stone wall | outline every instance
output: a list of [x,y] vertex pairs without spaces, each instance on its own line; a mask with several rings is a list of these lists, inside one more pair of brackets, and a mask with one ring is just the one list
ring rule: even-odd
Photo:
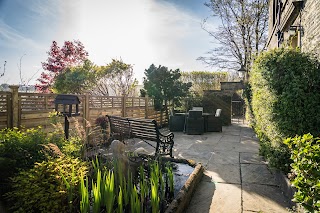
[[[303,30],[301,37],[301,47],[302,51],[307,52],[314,52],[320,59],[320,0],[304,0],[304,6],[303,6],[300,15],[300,10],[297,1],[289,0],[269,0],[269,22],[268,49],[276,48],[278,43],[277,32],[279,29],[283,34],[284,41],[283,41],[282,45],[290,45],[294,47],[300,47],[300,32],[298,32],[296,36],[290,36],[288,32],[290,26],[302,26]],[[274,6],[278,1],[282,1],[281,15],[280,22],[274,20],[275,16]]]
[[303,27],[304,33],[302,37],[302,51],[315,53],[320,59],[320,0],[306,0],[304,8],[302,12],[302,17],[301,24]]

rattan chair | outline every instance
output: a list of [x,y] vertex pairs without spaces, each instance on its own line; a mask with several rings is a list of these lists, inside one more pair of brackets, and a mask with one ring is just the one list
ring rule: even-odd
[[191,135],[194,134],[203,134],[204,132],[204,119],[202,116],[202,111],[196,110],[190,110],[186,119],[186,133]]
[[221,109],[217,109],[215,115],[209,115],[207,116],[206,127],[206,131],[209,132],[222,132],[222,123],[221,114],[222,110]]

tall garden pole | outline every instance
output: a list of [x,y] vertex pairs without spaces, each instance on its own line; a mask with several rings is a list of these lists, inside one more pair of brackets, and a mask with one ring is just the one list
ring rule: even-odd
[[12,122],[11,123],[12,127],[19,127],[19,103],[18,90],[19,86],[17,85],[10,85],[9,87],[11,90],[12,97],[11,106],[12,107],[11,114],[12,112],[11,117]]

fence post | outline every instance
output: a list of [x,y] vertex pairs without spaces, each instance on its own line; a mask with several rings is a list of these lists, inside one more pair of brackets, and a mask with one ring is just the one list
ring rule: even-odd
[[9,95],[5,96],[8,98],[6,98],[7,102],[7,128],[10,128],[14,127],[12,125],[12,95],[7,94]]
[[145,117],[147,120],[148,116],[148,102],[149,104],[148,96],[145,96]]
[[122,97],[122,117],[126,117],[126,97],[124,94]]
[[86,124],[87,124],[87,121],[89,121],[89,94],[87,91],[84,96],[83,103],[83,124],[87,132],[88,130],[88,128]]
[[160,113],[160,125],[162,128],[163,124],[163,111],[161,108]]
[[11,90],[11,118],[12,124],[11,122],[12,127],[19,127],[19,108],[19,101],[18,90],[19,86],[17,85],[10,85],[9,87]]

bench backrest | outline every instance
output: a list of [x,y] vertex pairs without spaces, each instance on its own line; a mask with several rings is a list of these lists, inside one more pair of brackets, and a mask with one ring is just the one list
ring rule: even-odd
[[111,134],[118,139],[135,138],[146,139],[144,140],[158,141],[159,137],[159,131],[157,127],[157,123],[155,120],[149,119],[148,119],[127,118],[115,116],[111,116],[107,115],[108,119],[109,119],[110,125]]
[[111,116],[107,115],[110,125],[110,129],[111,133],[115,138],[120,139],[130,138],[131,136],[131,129],[130,124],[127,118],[120,117],[116,116]]
[[157,126],[157,122],[155,120],[147,119],[142,119],[128,118],[129,122],[130,122],[131,132],[131,136],[137,138],[153,141],[158,141],[159,139],[159,131]]

